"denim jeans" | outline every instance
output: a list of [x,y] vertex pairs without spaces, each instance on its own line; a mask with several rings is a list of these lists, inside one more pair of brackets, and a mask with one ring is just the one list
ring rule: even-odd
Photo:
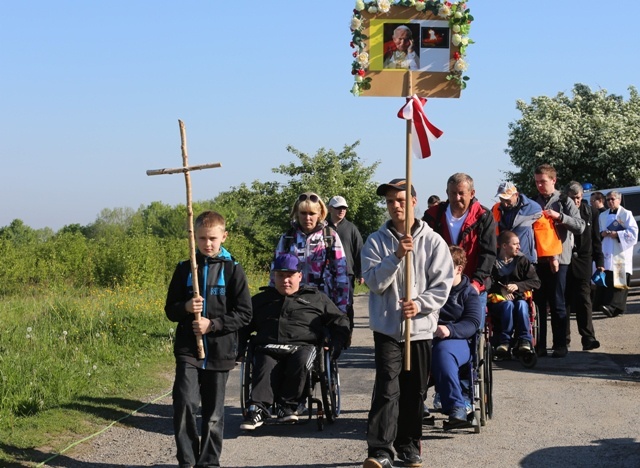
[[[224,409],[225,389],[228,377],[228,371],[218,371],[204,370],[186,362],[178,362],[176,366],[176,375],[173,390],[173,421],[174,431],[177,448],[177,459],[181,467],[193,466],[202,467],[218,467],[222,448],[224,423]],[[200,402],[202,406],[201,425],[200,431],[202,438],[198,437],[196,418]]]
[[486,317],[487,303],[487,298],[488,294],[486,290],[478,294],[480,295],[479,296],[482,309],[481,319],[479,327],[479,330],[484,330]]
[[532,343],[532,336],[529,330],[529,306],[525,300],[505,301],[489,305],[490,313],[497,318],[496,331],[499,331],[499,338],[495,344],[497,345],[505,343],[509,345],[513,339],[524,339]]

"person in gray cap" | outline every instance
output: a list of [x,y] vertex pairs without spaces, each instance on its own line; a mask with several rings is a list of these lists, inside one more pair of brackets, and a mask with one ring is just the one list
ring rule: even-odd
[[504,182],[499,185],[496,195],[500,201],[494,205],[492,209],[493,216],[498,228],[498,235],[506,230],[511,231],[518,236],[520,244],[520,252],[527,257],[530,262],[537,263],[537,258],[533,228],[533,224],[542,216],[542,209],[539,204],[530,199],[523,194],[520,194],[514,184],[510,182]]
[[354,319],[353,296],[356,280],[361,284],[363,283],[361,271],[361,261],[360,256],[363,243],[362,237],[358,229],[353,223],[346,219],[346,215],[348,207],[346,199],[341,196],[335,196],[330,199],[328,206],[330,216],[329,225],[336,230],[341,240],[347,259],[347,272],[350,288],[347,309],[351,330],[353,330]]
[[[406,179],[394,179],[388,183],[380,185],[375,193],[384,197],[390,219],[368,237],[362,251],[362,274],[369,289],[369,325],[373,333],[376,371],[371,406],[368,416],[367,436],[368,456],[363,464],[363,468],[389,468],[393,466],[394,453],[407,466],[416,467],[422,465],[421,450],[423,402],[427,387],[431,357],[431,343],[437,327],[440,309],[447,301],[454,277],[453,261],[445,240],[423,221],[416,218],[409,233],[405,231],[405,217],[416,208],[417,201],[415,189],[411,187],[411,198],[406,200]],[[411,362],[410,371],[402,370],[405,351],[404,324],[407,319],[411,320],[410,353]],[[413,271],[410,284],[410,297],[404,297],[405,285],[404,267],[409,251]]]

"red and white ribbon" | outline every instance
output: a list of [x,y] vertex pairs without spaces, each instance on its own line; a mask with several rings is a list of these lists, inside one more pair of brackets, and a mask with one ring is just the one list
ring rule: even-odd
[[427,99],[414,95],[407,98],[407,103],[398,111],[398,117],[407,120],[412,120],[412,150],[414,155],[420,159],[431,156],[429,140],[434,140],[440,137],[444,133],[428,121],[423,108]]

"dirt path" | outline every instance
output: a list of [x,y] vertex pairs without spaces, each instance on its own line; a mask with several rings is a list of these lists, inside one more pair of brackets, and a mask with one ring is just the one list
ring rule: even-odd
[[[472,463],[477,466],[528,467],[640,467],[640,296],[630,296],[630,310],[622,317],[606,319],[602,314],[595,314],[594,325],[602,347],[596,351],[584,352],[574,345],[566,359],[541,358],[534,369],[526,370],[517,362],[498,363],[494,368],[494,417],[478,435],[468,430],[445,434],[441,428],[442,418],[438,416],[435,427],[425,427],[423,445],[424,466],[459,467]],[[265,425],[249,435],[238,429],[241,419],[238,401],[238,370],[231,371],[227,393],[226,423],[222,465],[226,467],[302,467],[306,468],[359,467],[366,454],[365,432],[367,414],[373,381],[372,342],[366,316],[367,297],[356,297],[356,328],[352,348],[341,357],[341,378],[343,401],[343,411],[338,421],[319,432],[315,422],[293,425]],[[50,462],[49,467],[163,467],[176,466],[171,424],[171,400],[167,397]],[[580,343],[573,321],[574,343]]]

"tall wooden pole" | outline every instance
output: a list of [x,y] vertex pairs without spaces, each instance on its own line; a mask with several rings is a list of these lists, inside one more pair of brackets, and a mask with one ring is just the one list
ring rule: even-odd
[[[411,189],[412,185],[412,121],[407,119],[406,126],[406,191],[405,214],[405,235],[410,235],[414,220]],[[412,252],[407,252],[404,258],[404,297],[406,301],[411,300]],[[411,353],[410,349],[411,339],[411,319],[405,319],[405,342],[404,369],[410,372],[411,364]],[[406,72],[408,83],[408,96],[412,96],[412,84],[411,71]]]
[[[183,173],[185,177],[186,191],[187,223],[189,244],[190,262],[192,275],[193,291],[193,297],[200,297],[198,275],[198,271],[196,257],[196,248],[195,235],[193,223],[192,191],[191,187],[190,170]],[[183,167],[188,167],[188,158],[186,134],[184,123],[178,119],[181,139],[181,151],[183,163]],[[205,354],[202,334],[196,337],[198,358],[204,360]],[[194,313],[194,320],[197,321],[201,318],[201,313]]]
[[[192,166],[188,166],[188,158],[186,132],[184,123],[178,119],[181,139],[181,151],[183,164],[181,168],[170,168],[151,170],[145,172],[150,176],[155,175],[184,173],[186,188],[186,203],[188,220],[187,221],[189,241],[190,260],[193,288],[193,297],[198,297],[200,296],[196,256],[196,245],[193,221],[192,192],[190,175],[190,171],[221,167],[221,163],[214,163]],[[199,359],[204,359],[205,355],[203,339],[202,335],[197,335],[197,354]],[[199,320],[201,316],[200,312],[193,315],[195,320]]]

